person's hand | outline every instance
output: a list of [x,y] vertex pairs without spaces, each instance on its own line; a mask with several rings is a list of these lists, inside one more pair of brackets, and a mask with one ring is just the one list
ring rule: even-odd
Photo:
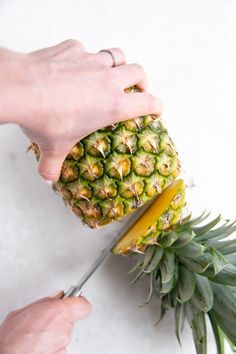
[[[0,109],[1,107],[1,100],[5,102],[5,107],[2,111],[22,127],[26,135],[40,146],[41,153],[39,172],[45,180],[54,182],[58,180],[62,164],[70,149],[82,138],[94,131],[107,125],[123,120],[150,113],[160,114],[162,110],[162,104],[160,99],[146,92],[147,84],[147,79],[144,69],[138,64],[126,64],[124,55],[121,50],[112,48],[112,51],[116,59],[117,66],[112,68],[112,59],[110,55],[104,52],[93,54],[86,51],[80,42],[73,40],[68,40],[56,46],[44,49],[25,55],[3,50],[0,54],[0,63],[4,69],[7,85],[0,79],[0,91],[5,93],[0,97]],[[142,92],[134,93],[125,93],[124,89],[137,84]],[[4,56],[7,62],[4,67]]]
[[64,299],[60,299],[62,293],[53,297],[45,298],[29,305],[22,309],[12,312],[8,316],[0,326],[0,354],[66,354],[66,348],[70,341],[70,337],[73,325],[75,321],[80,320],[87,316],[91,310],[90,304],[82,297],[73,297]]

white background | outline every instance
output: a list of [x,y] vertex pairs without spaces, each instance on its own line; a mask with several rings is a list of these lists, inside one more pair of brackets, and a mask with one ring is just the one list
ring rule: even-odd
[[[148,0],[144,1],[104,0],[97,1],[55,0],[0,0],[0,45],[20,51],[29,51],[53,44],[68,38],[79,38],[88,50],[95,52],[102,48],[117,46],[124,50],[130,62],[140,62],[146,69],[150,79],[150,90],[163,98],[166,107],[164,118],[179,151],[188,182],[194,180],[196,187],[189,192],[189,208],[196,214],[206,208],[214,213],[221,211],[224,217],[232,218],[236,216],[235,200],[236,144],[235,116],[236,76],[235,28],[236,4],[234,0]],[[28,142],[17,127],[8,125],[0,128],[0,275],[0,318],[4,317],[10,311],[61,288],[65,289],[80,276],[121,223],[116,224],[103,230],[92,231],[82,226],[78,220],[66,210],[59,198],[38,177],[34,158],[25,152]],[[86,286],[85,294],[93,303],[93,313],[91,317],[76,325],[68,354],[140,354],[195,353],[189,329],[184,330],[182,350],[175,339],[173,317],[171,312],[158,328],[153,326],[159,314],[157,301],[143,308],[139,308],[146,295],[148,285],[144,281],[131,288],[128,284],[131,278],[126,272],[133,261],[122,257],[110,257]],[[209,354],[217,353],[210,332]]]

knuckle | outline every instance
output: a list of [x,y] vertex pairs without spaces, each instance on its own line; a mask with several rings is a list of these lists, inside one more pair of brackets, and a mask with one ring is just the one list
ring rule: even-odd
[[102,84],[109,85],[114,84],[115,78],[115,74],[113,70],[109,68],[106,68],[102,70]]
[[64,147],[62,146],[60,146],[56,144],[51,150],[50,155],[51,158],[56,158],[54,159],[60,158],[64,153],[65,155]]
[[115,47],[114,50],[116,52],[116,56],[118,53],[118,56],[123,60],[121,61],[126,62],[126,57],[124,52],[121,48]]
[[123,110],[123,99],[122,101],[121,96],[116,94],[113,99],[112,102],[110,110],[111,117],[116,120],[120,118],[121,118]]
[[10,320],[14,317],[16,316],[14,315],[17,315],[20,311],[19,310],[15,310],[15,311],[10,312],[7,316],[5,320],[5,321],[9,321]]
[[163,112],[164,108],[164,104],[162,100],[158,97],[156,97],[156,105],[158,112],[158,113],[160,116]]
[[52,158],[57,158],[59,155],[59,148],[57,146],[53,145],[49,144],[51,145],[45,146],[40,146],[40,150],[43,156],[46,156]]
[[65,41],[65,45],[66,44],[70,47],[79,47],[79,48],[83,47],[82,43],[79,41],[75,39],[68,39]]
[[135,70],[139,72],[144,76],[146,75],[146,72],[144,68],[141,64],[137,63],[134,63],[133,66]]
[[58,301],[55,305],[56,316],[58,320],[62,322],[65,325],[69,325],[71,324],[70,317],[69,319],[70,315],[69,316],[68,311],[67,307],[63,301]]
[[151,94],[150,93],[147,97],[147,103],[149,110],[152,110],[156,108],[156,98]]
[[123,56],[124,54],[124,53],[122,49],[118,47],[115,47],[114,50],[119,51]]
[[70,343],[71,339],[71,335],[68,333],[63,333],[60,335],[60,339],[58,344],[62,347],[64,348],[68,346]]
[[47,181],[48,184],[50,183],[49,181],[56,181],[59,178],[55,175],[57,174],[51,173],[53,172],[48,171],[44,168],[40,168],[40,166],[38,170],[40,176],[46,181]]
[[102,85],[107,84],[110,82],[111,73],[110,72],[108,69],[102,68],[99,74],[100,74],[100,78]]
[[151,94],[149,94],[148,97],[148,103],[147,101],[148,108],[151,113],[155,113],[160,114],[163,112],[163,104],[160,98],[155,96]]

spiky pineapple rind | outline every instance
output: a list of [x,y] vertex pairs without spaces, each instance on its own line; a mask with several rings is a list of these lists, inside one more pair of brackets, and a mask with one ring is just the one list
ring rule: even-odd
[[[101,129],[89,135],[76,144],[69,153],[62,167],[60,180],[53,186],[64,199],[66,203],[84,222],[93,228],[99,227],[117,220],[141,207],[163,191],[180,173],[180,164],[177,153],[172,142],[167,133],[160,118],[155,115],[148,115],[116,124],[110,129]],[[37,145],[33,143],[31,147],[39,160],[40,151]],[[102,206],[104,201],[113,201],[109,207],[109,214],[107,208]],[[119,198],[119,208],[117,208]]]

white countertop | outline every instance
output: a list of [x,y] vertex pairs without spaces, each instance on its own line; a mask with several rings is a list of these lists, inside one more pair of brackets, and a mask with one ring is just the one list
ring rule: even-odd
[[[206,208],[214,213],[221,211],[224,217],[235,218],[236,214],[235,202],[236,142],[235,136],[236,104],[236,76],[235,27],[236,4],[234,0],[168,0],[130,1],[118,0],[83,1],[69,0],[0,0],[0,45],[21,51],[28,51],[56,43],[67,38],[79,38],[89,51],[115,46],[123,48],[130,62],[139,62],[146,67],[150,80],[151,90],[162,97],[166,107],[164,118],[180,153],[184,168],[188,173],[188,181],[193,179],[197,187],[189,192],[189,208],[196,214]],[[65,289],[77,280],[112,234],[122,226],[120,222],[95,232],[81,225],[78,219],[67,211],[61,200],[38,177],[33,155],[24,153],[29,143],[16,126],[0,126],[0,160],[1,164],[0,183],[0,307],[0,320],[9,312],[38,298],[46,296],[59,289]],[[182,350],[175,339],[172,312],[158,327],[153,327],[159,313],[157,301],[140,309],[139,306],[145,298],[148,285],[143,281],[132,287],[128,285],[132,277],[126,273],[133,261],[123,257],[110,257],[88,283],[84,293],[93,305],[93,315],[75,326],[68,354],[158,354],[189,354],[194,352],[191,334],[187,325],[182,338]],[[210,332],[209,337],[209,354],[215,353],[214,341]]]

